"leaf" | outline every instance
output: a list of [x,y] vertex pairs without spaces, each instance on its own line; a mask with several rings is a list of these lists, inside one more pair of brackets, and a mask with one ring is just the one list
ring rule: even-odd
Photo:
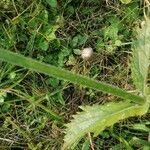
[[147,132],[150,132],[150,128],[145,124],[144,123],[141,123],[137,124],[133,124],[133,128],[132,126],[133,129]]
[[110,39],[114,40],[118,39],[118,28],[119,27],[115,26],[112,25],[104,29],[104,39],[107,40],[110,38]]
[[103,91],[103,92],[112,94],[126,100],[135,101],[133,102],[141,104],[145,103],[145,98],[135,95],[119,88],[106,83],[94,80],[81,75],[77,74],[71,72],[60,68],[52,65],[45,64],[30,58],[25,57],[25,56],[8,51],[0,48],[0,60],[19,66],[25,67],[25,68],[33,70],[38,72],[41,73],[61,79],[69,81],[76,84],[88,87],[99,91]]
[[66,133],[64,140],[64,144],[62,150],[73,149],[84,135],[90,132],[94,133],[94,136],[96,136],[107,127],[111,126],[112,125],[122,119],[128,118],[129,117],[138,115],[142,115],[146,113],[148,109],[148,104],[141,105],[137,105],[127,102],[121,102],[117,103],[112,103],[106,104],[102,106],[98,105],[90,106],[83,106],[80,108],[84,111],[78,113],[78,114],[72,117],[74,118],[70,123],[65,126],[67,126]]
[[147,87],[146,82],[147,84],[147,79],[149,66],[150,62],[149,59],[150,61],[150,22],[148,19],[145,23],[144,27],[138,31],[137,40],[138,41],[134,42],[132,47],[133,51],[133,56],[131,64],[133,66],[131,67],[132,73],[132,77],[135,85],[137,89],[138,89],[143,93],[141,94],[146,95]]
[[130,145],[141,147],[142,146],[148,146],[150,149],[150,142],[139,138],[138,137],[134,137],[130,140],[129,144],[130,142]]
[[76,47],[78,43],[78,39],[79,41],[78,36],[76,36],[72,39],[71,43],[73,47]]
[[88,39],[88,36],[86,35],[81,35],[80,34],[76,35],[72,40],[71,43],[73,47],[80,46],[84,44],[85,44]]
[[131,2],[131,0],[120,0],[123,4],[127,4]]
[[124,12],[126,15],[126,21],[132,24],[132,23],[138,19],[139,17],[140,10],[139,9],[139,3],[135,1],[135,2],[130,4],[128,7],[128,4],[125,8]]
[[46,0],[49,5],[53,8],[56,8],[57,6],[57,0]]
[[42,32],[44,36],[48,42],[52,41],[56,39],[56,37],[55,33],[59,27],[59,25],[51,26],[52,25],[48,25],[43,27],[43,31]]
[[46,51],[48,49],[49,45],[49,43],[43,38],[42,38],[39,40],[38,47],[39,48],[44,51]]
[[82,148],[82,150],[90,150],[90,142],[91,141],[87,140],[83,143]]
[[120,19],[117,18],[119,17],[114,16],[109,18],[108,17],[108,22],[110,25],[104,28],[103,31],[104,41],[106,42],[111,41],[111,45],[110,43],[111,47],[114,42],[114,45],[116,41],[120,39],[119,35],[121,30],[123,30],[123,26]]
[[55,88],[59,86],[59,80],[55,78],[50,78],[46,80],[47,85],[51,85],[54,89]]
[[81,55],[81,50],[79,49],[73,49],[74,54],[79,55]]

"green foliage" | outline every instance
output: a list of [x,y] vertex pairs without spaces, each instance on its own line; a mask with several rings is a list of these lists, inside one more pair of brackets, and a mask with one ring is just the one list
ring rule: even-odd
[[82,150],[90,150],[90,142],[91,141],[87,140],[83,143],[82,148]]
[[130,144],[135,146],[136,147],[140,147],[144,150],[148,150],[150,146],[150,142],[149,142],[145,140],[139,139],[141,138],[133,137],[131,141],[130,140]]
[[125,13],[126,18],[126,22],[131,23],[134,21],[136,21],[139,17],[139,12],[140,12],[138,8],[138,2],[134,2],[129,5],[130,6],[125,7],[124,13]]
[[142,97],[137,96],[127,92],[117,87],[101,82],[99,82],[83,76],[81,75],[75,74],[57,67],[50,65],[45,64],[30,58],[25,57],[22,55],[11,52],[7,50],[1,49],[0,50],[0,59],[2,60],[16,65],[19,66],[25,67],[25,68],[34,70],[38,72],[42,73],[55,77],[72,82],[73,83],[88,87],[93,89],[105,92],[110,93],[117,96],[122,98],[125,99],[136,102],[137,103],[143,104],[145,101],[146,100]]
[[[84,135],[90,132],[93,132],[95,136],[97,135],[103,130],[107,127],[112,125],[117,122],[121,119],[124,119],[129,117],[132,116],[145,114],[149,108],[149,104],[147,103],[143,106],[139,106],[134,104],[121,102],[121,103],[116,104],[112,103],[107,104],[103,106],[94,106],[88,107],[90,106],[81,107],[83,111],[74,116],[74,119],[67,126],[66,135],[64,141],[65,141],[64,145],[62,149],[72,149],[79,141]],[[136,86],[146,96],[145,89],[146,87],[147,89],[147,81],[146,83],[148,72],[149,67],[150,61],[149,63],[150,55],[150,46],[149,42],[150,36],[149,38],[150,32],[150,24],[149,20],[148,20],[143,28],[138,34],[138,40],[135,42],[133,51],[132,68],[131,67],[132,71],[133,80]]]
[[119,33],[122,33],[123,28],[123,24],[122,24],[120,19],[116,16],[113,16],[109,17],[107,22],[108,26],[107,24],[106,27],[102,30],[103,32],[103,39],[101,39],[97,41],[97,45],[98,47],[106,49],[106,52],[109,54],[114,54],[114,53],[117,48],[118,47],[122,45],[122,38],[123,36]]
[[131,2],[133,0],[120,0],[123,4],[127,4]]
[[4,0],[0,1],[0,8],[5,9],[9,9],[11,5],[11,1],[9,0]]
[[137,42],[136,40],[133,44],[132,50],[133,49],[132,65],[131,70],[132,68],[132,77],[135,85],[138,90],[144,95],[146,95],[147,89],[147,79],[149,67],[150,51],[150,46],[149,42],[150,38],[150,22],[148,19],[145,23],[144,27],[138,31]]
[[83,36],[79,34],[74,37],[73,38],[71,44],[72,42],[72,47],[75,47],[80,46],[86,43],[86,42],[88,38],[86,35]]
[[[124,103],[141,107],[150,102],[150,90],[148,86],[144,93],[139,89],[138,93],[140,96],[134,95],[131,91],[133,88],[129,71],[128,51],[130,50],[131,39],[135,36],[134,32],[142,18],[143,9],[148,12],[148,7],[142,5],[140,0],[133,1],[127,0],[101,0],[75,0],[39,0],[0,0],[0,50],[4,49],[7,51],[0,51],[0,57],[9,56],[6,59],[14,62],[15,66],[8,63],[0,62],[0,133],[0,147],[14,149],[41,149],[45,150],[50,149],[60,149],[63,142],[64,128],[63,117],[66,122],[77,109],[78,105],[91,105],[94,103],[104,103],[102,106],[95,105],[92,107],[101,108],[106,107],[106,102],[109,101],[117,100],[116,105],[120,99],[110,95],[112,94],[128,101]],[[75,147],[75,150],[90,150],[93,146],[96,150],[105,148],[114,150],[127,149],[149,149],[147,138],[149,133],[149,114],[142,117],[133,117],[104,130],[100,135],[95,138],[89,133],[85,133],[86,137]],[[83,61],[81,57],[81,50],[87,47],[92,47],[94,51],[93,57],[87,61]],[[107,82],[129,90],[130,92],[118,88],[93,79]],[[83,109],[90,108],[94,117],[94,111],[91,106],[84,106]],[[19,58],[13,52],[8,56],[9,51],[22,54]],[[22,55],[33,58],[34,60],[23,58]],[[92,80],[86,77],[75,74],[78,73],[92,78]],[[75,73],[71,73],[59,68],[64,68]],[[83,110],[79,115],[88,113]],[[103,113],[104,114],[109,113],[111,109]],[[149,76],[147,80],[149,85]],[[88,118],[87,121],[92,123]]]
[[[142,115],[146,113],[149,107],[149,103],[144,103],[145,102],[143,98],[129,93],[117,88],[110,85],[87,78],[80,75],[74,74],[64,70],[58,68],[54,66],[44,64],[29,58],[27,58],[21,55],[10,52],[7,50],[0,49],[0,59],[4,61],[30,69],[46,74],[65,80],[95,89],[110,93],[120,97],[124,99],[128,100],[127,102],[114,103],[110,103],[103,106],[97,106],[99,105],[81,107],[83,111],[77,115],[74,116],[74,120],[67,126],[67,132],[65,138],[65,143],[63,149],[69,149],[75,146],[81,138],[83,136],[89,132],[93,132],[95,137],[97,135],[107,127],[112,125],[122,119],[127,118],[131,116]],[[137,42],[139,45],[134,49],[133,54],[133,73],[135,77],[139,79],[138,83],[142,83],[136,87],[142,87],[142,91],[146,84],[146,77],[144,73],[148,72],[149,63],[147,59],[149,60],[149,52],[146,48],[149,44],[145,42],[145,38],[148,38],[145,33],[143,37],[140,31],[139,35],[141,35]],[[144,47],[144,51],[140,51],[140,53],[144,58],[146,57],[146,63],[144,67],[144,70],[140,70],[139,67],[135,67],[136,63],[140,64],[143,59],[134,56],[139,56],[139,48],[143,49],[143,44],[141,48],[141,42],[145,44]],[[144,105],[133,104],[135,103],[130,103],[129,100],[134,102],[138,103],[142,103]],[[148,32],[150,27],[146,25],[142,32],[145,28]],[[60,97],[61,100],[60,103],[64,104],[63,98]],[[52,116],[57,117],[52,111],[51,113]],[[146,53],[148,55],[144,55],[146,50]],[[141,74],[143,75],[141,79]],[[54,82],[49,83],[53,84]],[[41,108],[45,109],[42,106]],[[144,42],[142,41],[144,38]],[[133,78],[134,81],[134,76]]]
[[50,78],[46,80],[47,85],[50,85],[55,88],[58,87],[59,83],[59,80],[55,78]]
[[49,5],[53,8],[56,8],[57,6],[57,0],[46,0]]
[[118,33],[120,26],[120,20],[116,17],[112,16],[114,17],[110,17],[108,21],[109,21],[110,25],[110,26],[105,29],[104,32],[104,39],[108,40],[106,39],[116,40],[118,37]]
[[[50,15],[51,11],[53,11],[52,8],[50,10],[46,8],[44,3],[39,2],[37,5],[35,0],[31,4],[30,2],[28,7],[22,15],[14,15],[14,13],[12,13],[13,19],[9,19],[5,16],[0,16],[4,23],[0,23],[0,46],[4,48],[10,49],[14,46],[18,48],[22,48],[27,50],[23,53],[26,53],[31,55],[33,53],[33,49],[36,49],[46,51],[49,47],[50,42],[51,42],[56,39],[55,33],[57,29],[58,29],[60,25],[61,19],[59,19],[57,12]],[[16,7],[15,3],[16,4],[15,2],[10,2],[11,6],[15,5],[18,12],[22,13],[18,5],[22,5],[20,1]],[[54,8],[54,1],[51,1]]]
[[143,105],[138,105],[132,104],[128,102],[122,102],[118,103],[110,103],[103,106],[98,105],[90,106],[82,106],[81,108],[83,111],[74,116],[73,115],[74,119],[67,125],[67,131],[66,135],[64,139],[65,143],[62,149],[69,149],[69,150],[74,148],[81,138],[82,137],[86,134],[90,132],[94,133],[94,136],[96,136],[107,127],[111,126],[112,125],[122,119],[128,118],[129,117],[138,115],[142,115],[146,113],[149,107],[147,103]]
[[133,124],[133,127],[131,127],[135,130],[148,132],[149,133],[150,132],[150,128],[148,127],[150,124],[150,122],[144,122],[146,123],[141,123]]

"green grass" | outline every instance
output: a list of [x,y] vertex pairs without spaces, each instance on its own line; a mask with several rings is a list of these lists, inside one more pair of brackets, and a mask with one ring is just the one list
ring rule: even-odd
[[[136,34],[136,29],[143,20],[143,6],[141,0],[133,1],[128,4],[123,4],[118,0],[113,1],[97,0],[70,0],[58,1],[57,6],[55,0],[51,0],[42,1],[34,0],[20,1],[9,0],[0,2],[0,48],[10,50],[49,64],[102,81],[106,82],[127,90],[131,93],[136,94],[137,92],[131,81],[130,66],[131,43]],[[0,62],[0,141],[0,149],[15,149],[48,150],[50,149],[59,150],[63,143],[64,131],[64,123],[69,122],[70,118],[78,110],[78,106],[87,104],[104,103],[111,101],[115,101],[116,97],[76,85],[38,73],[33,72],[19,67],[15,67],[6,63]],[[149,119],[150,113],[142,117],[137,117],[122,121],[110,129],[105,130],[102,135],[92,139],[92,135],[87,135],[78,145],[75,150],[89,150],[92,144],[95,150],[104,149],[111,149],[115,150],[124,149],[148,149],[149,145],[148,139],[150,126]],[[84,61],[78,53],[82,48],[91,46],[94,50],[94,56],[88,61]],[[60,116],[63,120],[59,119]]]

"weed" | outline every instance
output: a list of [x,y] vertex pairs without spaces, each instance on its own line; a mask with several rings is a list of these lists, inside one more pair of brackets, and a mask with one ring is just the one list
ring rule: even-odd
[[[129,113],[134,111],[132,107],[140,111],[135,114],[143,114],[146,110],[142,110],[142,105],[138,105],[134,106],[134,103],[122,102],[120,98],[95,90],[97,84],[105,81],[110,84],[114,92],[114,86],[118,86],[124,94],[128,94],[132,101],[137,102],[137,98],[141,104],[145,99],[142,95],[148,95],[149,89],[145,89],[141,78],[137,75],[136,70],[132,70],[132,75],[129,68],[138,68],[137,63],[130,65],[131,49],[132,39],[136,37],[136,32],[140,23],[143,19],[143,9],[145,16],[149,14],[149,5],[148,1],[114,0],[116,1],[104,0],[101,1],[97,0],[78,0],[74,1],[70,0],[50,0],[42,1],[33,0],[21,1],[8,0],[0,2],[0,50],[6,49],[7,51],[1,51],[0,57],[6,56],[12,51],[7,60],[11,61],[15,61],[15,66],[8,63],[0,62],[0,112],[0,149],[30,149],[34,150],[47,149],[60,149],[63,143],[64,131],[64,124],[69,121],[72,115],[79,110],[78,106],[82,105],[83,110],[92,109],[92,107],[87,107],[84,105],[101,104],[105,104],[100,106],[94,106],[96,110],[105,107],[107,102],[111,102],[112,107],[108,111],[112,110],[114,103],[118,102],[118,109],[127,106],[131,108],[127,115],[123,115],[118,114],[118,120],[129,116],[134,116]],[[146,116],[138,117],[134,117],[120,121],[111,127],[104,130],[101,134],[94,138],[92,133],[87,133],[74,149],[143,149],[149,149],[149,110]],[[28,65],[31,61],[37,65],[29,65],[32,70],[34,66],[37,70],[41,69],[40,65],[46,63],[52,65],[53,71],[49,72],[49,66],[46,73],[44,68],[39,73],[17,66]],[[81,50],[87,47],[92,47],[94,52],[92,58],[88,60],[81,59]],[[80,76],[75,76],[76,73],[92,78],[92,82],[88,83],[87,78]],[[68,72],[63,72],[62,68],[73,72],[73,76]],[[22,56],[22,55],[32,58],[38,61],[33,61]],[[146,58],[145,55],[139,59],[134,55],[140,63],[142,58]],[[125,98],[122,94],[118,95],[118,90],[115,95]],[[14,59],[21,54],[21,60]],[[131,80],[133,79],[136,86],[136,91]],[[140,71],[145,80],[146,74]],[[28,61],[24,64],[20,64],[24,60]],[[98,89],[104,91],[101,85]],[[93,79],[99,81],[94,84]],[[20,54],[14,56],[14,52]],[[93,111],[94,117],[97,111]],[[60,78],[68,79],[62,81]],[[89,114],[87,121],[90,121]],[[54,77],[49,76],[50,73]],[[113,118],[109,119],[113,122]],[[143,105],[143,108],[148,107]],[[73,84],[69,82],[78,83]],[[62,71],[61,73],[56,71]]]

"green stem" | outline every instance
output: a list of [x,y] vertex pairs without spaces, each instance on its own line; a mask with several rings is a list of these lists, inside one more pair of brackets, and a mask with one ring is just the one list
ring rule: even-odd
[[142,104],[146,101],[145,100],[144,98],[127,92],[117,87],[101,82],[91,79],[81,75],[75,74],[57,67],[43,63],[37,61],[30,58],[25,57],[25,56],[8,51],[9,50],[0,49],[0,59],[2,60],[18,66],[20,66],[42,73],[65,80],[69,81],[73,83],[88,87],[99,91],[103,91],[103,92],[112,94],[119,97],[123,99],[132,101],[136,103]]

